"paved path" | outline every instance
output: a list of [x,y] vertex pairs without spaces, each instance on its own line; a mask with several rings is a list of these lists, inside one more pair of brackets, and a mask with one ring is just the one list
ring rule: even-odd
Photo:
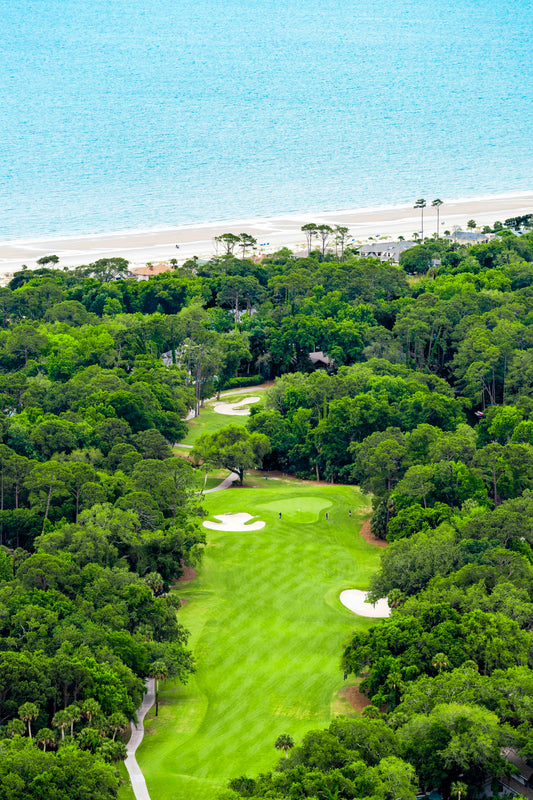
[[127,745],[127,756],[125,762],[126,767],[128,771],[133,791],[137,800],[151,800],[146,784],[144,776],[136,760],[135,753],[143,739],[144,733],[144,728],[143,721],[146,714],[155,701],[155,682],[153,678],[146,680],[147,693],[145,695],[142,705],[137,711],[138,722],[136,726],[132,722],[132,731],[130,739]]
[[218,491],[229,488],[232,484],[234,482],[238,480],[238,475],[231,473],[228,477],[223,480],[220,484],[213,488],[205,491],[202,493],[205,494],[210,493]]

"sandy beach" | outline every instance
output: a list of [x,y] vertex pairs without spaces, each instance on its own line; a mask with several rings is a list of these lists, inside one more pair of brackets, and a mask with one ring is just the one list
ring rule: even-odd
[[[48,254],[56,254],[60,258],[59,267],[86,264],[104,257],[122,256],[128,260],[132,267],[141,266],[148,262],[157,263],[176,257],[179,263],[194,256],[209,258],[217,253],[214,237],[226,232],[249,233],[257,239],[260,253],[272,252],[286,245],[294,251],[305,250],[305,239],[300,227],[309,222],[347,226],[355,242],[366,242],[370,237],[396,239],[401,235],[407,239],[416,231],[420,232],[420,212],[409,205],[328,212],[282,215],[269,218],[245,219],[185,226],[158,230],[130,231],[90,235],[0,242],[0,273],[4,281],[24,264],[35,269],[37,259]],[[533,212],[533,191],[518,193],[451,200],[444,199],[440,211],[440,233],[458,227],[466,229],[467,220],[474,219],[479,226],[491,225],[496,221]],[[424,211],[424,236],[431,236],[436,230],[437,218],[429,199],[428,206]]]

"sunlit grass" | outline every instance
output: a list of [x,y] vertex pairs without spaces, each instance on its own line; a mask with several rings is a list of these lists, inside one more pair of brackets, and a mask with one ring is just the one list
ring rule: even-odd
[[[199,416],[189,421],[187,426],[188,430],[186,437],[181,440],[180,444],[194,444],[197,438],[205,433],[211,434],[229,425],[240,425],[245,426],[248,419],[248,415],[229,415],[217,413],[213,409],[213,405],[218,401],[208,401],[201,410]],[[265,390],[252,387],[246,393],[234,394],[223,394],[220,401],[229,403],[242,401],[247,397],[261,397],[260,401],[252,404],[254,408],[263,407],[265,399]]]
[[208,541],[204,562],[196,579],[178,591],[188,601],[179,616],[192,635],[191,642],[199,668],[186,688],[170,681],[161,692],[162,703],[158,719],[150,712],[146,722],[147,734],[137,755],[153,800],[212,800],[231,777],[272,769],[280,755],[272,746],[278,734],[285,731],[298,740],[308,729],[327,725],[333,709],[345,708],[335,698],[344,681],[339,666],[343,644],[355,628],[366,629],[376,621],[360,619],[341,606],[338,596],[344,588],[365,588],[379,561],[379,551],[359,537],[360,524],[368,514],[368,500],[354,487],[330,486],[287,480],[262,481],[258,473],[248,480],[259,488],[234,488],[206,496],[204,504],[209,515],[245,511],[267,522],[262,530],[245,534],[207,531]]

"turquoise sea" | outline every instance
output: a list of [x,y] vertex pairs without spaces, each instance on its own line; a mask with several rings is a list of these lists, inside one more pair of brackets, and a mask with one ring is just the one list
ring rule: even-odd
[[297,211],[342,209],[410,202],[420,196],[448,198],[533,189],[533,7],[523,0],[282,0],[0,0],[0,239],[158,227]]

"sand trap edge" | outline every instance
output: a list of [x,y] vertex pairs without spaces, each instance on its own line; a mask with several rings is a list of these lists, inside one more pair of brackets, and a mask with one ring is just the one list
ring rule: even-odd
[[354,613],[360,616],[372,618],[387,618],[390,614],[390,608],[388,604],[387,598],[381,598],[374,604],[366,602],[367,592],[355,589],[351,589],[341,592],[339,599],[344,606]]

